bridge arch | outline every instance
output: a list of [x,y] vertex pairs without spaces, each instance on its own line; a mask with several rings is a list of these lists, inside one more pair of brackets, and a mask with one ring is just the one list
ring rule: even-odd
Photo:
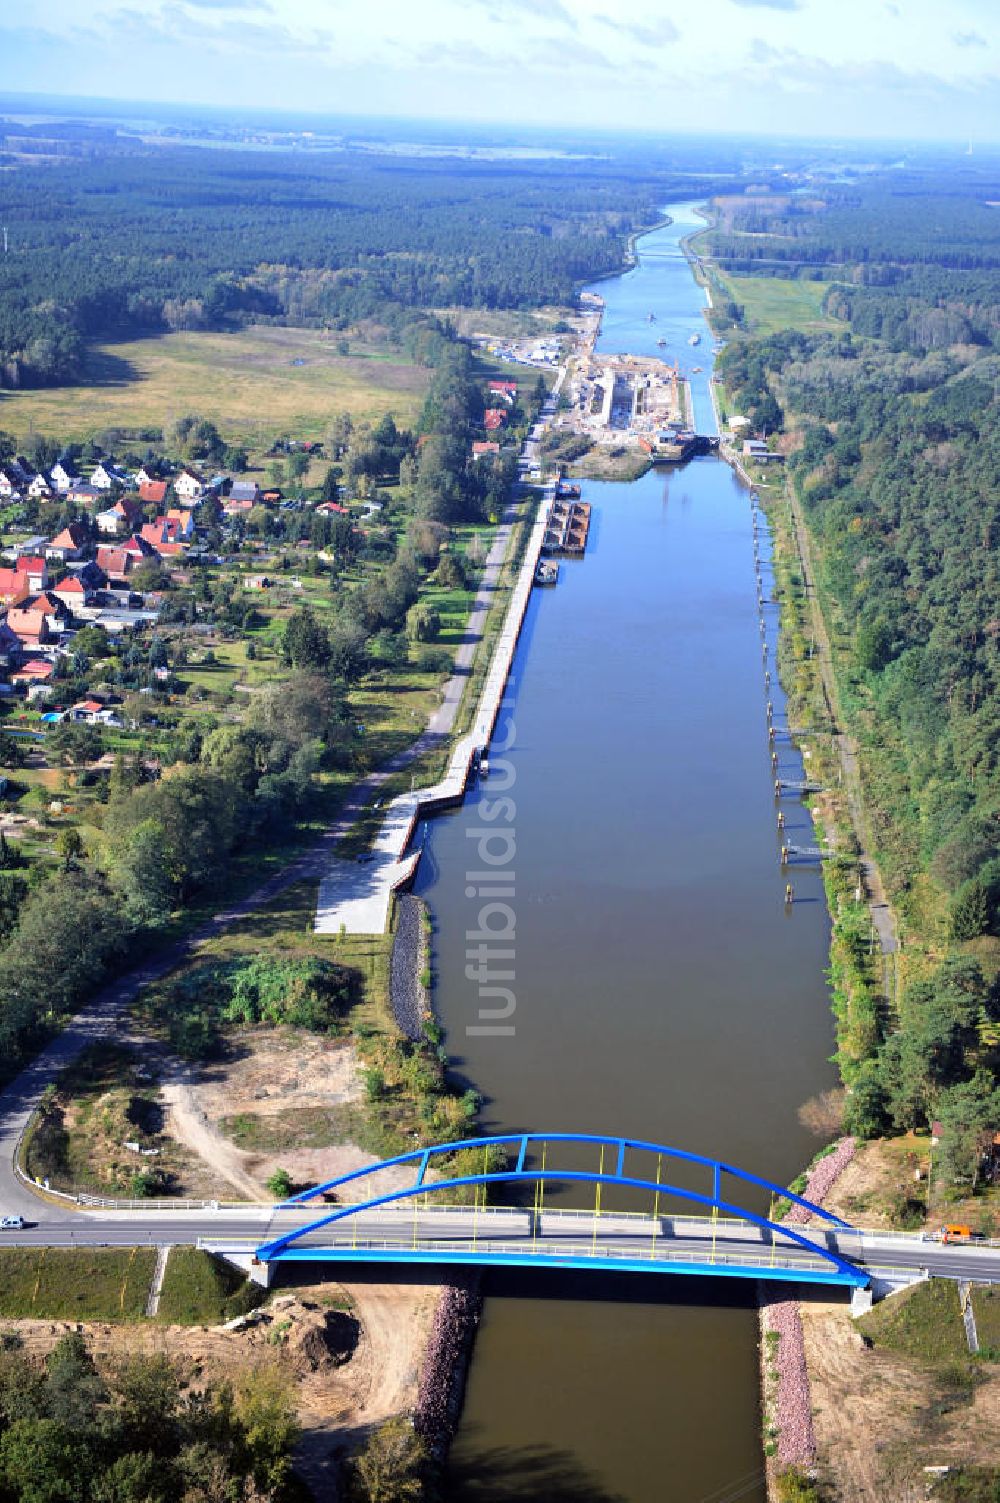
[[[278,1260],[300,1240],[330,1225],[383,1206],[461,1188],[506,1184],[587,1183],[595,1186],[598,1198],[603,1187],[619,1186],[645,1191],[656,1198],[673,1197],[708,1209],[713,1213],[737,1217],[803,1248],[832,1265],[843,1279],[862,1285],[868,1277],[840,1254],[783,1224],[742,1207],[723,1195],[723,1181],[727,1177],[797,1204],[838,1229],[850,1230],[849,1224],[823,1208],[773,1182],[722,1161],[664,1145],[624,1137],[566,1133],[530,1133],[470,1139],[412,1151],[341,1176],[302,1192],[282,1204],[289,1209],[346,1186],[372,1180],[383,1170],[413,1165],[414,1182],[404,1187],[336,1206],[310,1221],[258,1247],[257,1256],[263,1263]],[[462,1149],[484,1150],[486,1167],[480,1172],[427,1180],[427,1172],[434,1159]],[[601,1151],[599,1169],[547,1168],[545,1155],[551,1144],[593,1145]],[[711,1173],[711,1194],[676,1185],[661,1177],[663,1159],[703,1167]],[[657,1155],[657,1179],[626,1172],[626,1155],[632,1151]],[[489,1168],[489,1150],[497,1148],[516,1149],[516,1167]],[[543,1147],[542,1167],[527,1166],[525,1159],[534,1144]],[[612,1150],[613,1168],[605,1169],[605,1157]]]

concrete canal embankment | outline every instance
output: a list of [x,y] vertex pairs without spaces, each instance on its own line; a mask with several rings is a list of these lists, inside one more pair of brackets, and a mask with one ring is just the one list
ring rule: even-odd
[[431,812],[461,803],[471,775],[488,747],[499,713],[542,549],[555,488],[549,485],[542,493],[505,617],[482,688],[472,727],[454,746],[444,777],[435,784],[402,794],[392,800],[370,854],[360,862],[336,862],[321,882],[315,927],[317,932],[385,932],[392,894],[412,879],[420,859],[421,849],[408,850],[417,823]]

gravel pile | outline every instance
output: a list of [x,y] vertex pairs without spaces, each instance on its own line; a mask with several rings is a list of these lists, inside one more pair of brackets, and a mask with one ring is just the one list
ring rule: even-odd
[[398,894],[396,928],[391,959],[390,982],[390,999],[396,1022],[405,1036],[414,1041],[420,1037],[423,1018],[423,989],[420,983],[420,971],[422,944],[422,906],[419,899],[411,894]]
[[[806,1188],[802,1193],[804,1198],[822,1206],[825,1198],[844,1169],[854,1156],[856,1148],[856,1139],[848,1135],[839,1141],[834,1151],[816,1163],[808,1174]],[[795,1205],[784,1218],[785,1222],[802,1224],[811,1221],[811,1214],[801,1207]]]
[[777,1431],[777,1461],[780,1466],[809,1466],[816,1458],[816,1443],[812,1420],[810,1388],[805,1358],[803,1334],[798,1306],[795,1300],[779,1298],[764,1304],[761,1311],[761,1321],[764,1332],[778,1332],[779,1339],[774,1357],[777,1374],[774,1414]]
[[441,1457],[447,1452],[459,1419],[466,1369],[482,1309],[479,1278],[473,1271],[466,1275],[457,1275],[443,1287],[438,1303],[421,1371],[413,1426],[424,1439],[433,1455]]

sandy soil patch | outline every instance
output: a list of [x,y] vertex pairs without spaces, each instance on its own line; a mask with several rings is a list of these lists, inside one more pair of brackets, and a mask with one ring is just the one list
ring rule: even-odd
[[928,1375],[900,1360],[896,1355],[867,1348],[846,1307],[803,1303],[800,1307],[820,1468],[839,1503],[886,1503],[886,1498],[909,1496],[892,1490],[889,1474],[897,1469],[892,1458],[911,1441],[920,1412],[930,1403],[933,1387]]
[[[175,1066],[164,1078],[160,1094],[169,1109],[163,1132],[193,1154],[229,1187],[227,1194],[252,1200],[267,1199],[266,1181],[278,1167],[285,1168],[297,1184],[319,1183],[377,1162],[375,1156],[348,1142],[321,1147],[284,1148],[273,1151],[253,1151],[236,1146],[219,1127],[222,1121],[244,1113],[259,1117],[275,1117],[286,1111],[328,1109],[357,1102],[363,1094],[358,1057],[352,1043],[288,1030],[245,1031],[233,1037],[229,1059],[202,1067]],[[387,1170],[378,1177],[378,1194],[411,1182],[412,1171]]]
[[1000,1369],[984,1364],[977,1374],[981,1380],[970,1398],[943,1398],[941,1377],[898,1352],[867,1348],[845,1306],[802,1303],[800,1307],[811,1390],[819,1467],[833,1503],[907,1503],[926,1498],[924,1465],[995,1464],[1000,1450]]

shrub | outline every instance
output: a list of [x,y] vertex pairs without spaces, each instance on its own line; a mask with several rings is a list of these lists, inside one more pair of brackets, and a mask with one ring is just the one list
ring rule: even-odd
[[231,976],[229,999],[222,1011],[225,1021],[250,1025],[264,1023],[272,1025],[289,1024],[320,1032],[332,1031],[351,1000],[351,982],[347,970],[316,958],[286,959],[260,956]]

